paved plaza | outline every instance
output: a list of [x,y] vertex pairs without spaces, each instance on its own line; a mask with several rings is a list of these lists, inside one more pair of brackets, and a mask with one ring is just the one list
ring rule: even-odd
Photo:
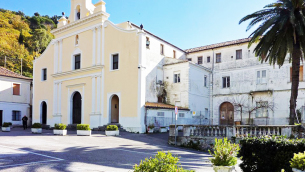
[[199,171],[212,172],[212,166],[207,158],[211,157],[206,153],[193,150],[169,146],[167,140],[168,133],[145,135],[147,134],[134,134],[125,132],[121,132],[119,137],[105,136],[103,132],[94,131],[92,137],[82,136],[76,136],[76,131],[68,131],[68,136],[54,136],[51,130],[44,130],[41,135],[31,134],[30,129],[24,131],[20,128],[14,128],[8,133],[0,132],[0,171],[22,172],[29,171],[45,172],[66,171],[132,171],[133,165],[138,163],[148,157],[154,156],[159,151],[169,151],[174,154],[180,156],[180,163],[184,168]]

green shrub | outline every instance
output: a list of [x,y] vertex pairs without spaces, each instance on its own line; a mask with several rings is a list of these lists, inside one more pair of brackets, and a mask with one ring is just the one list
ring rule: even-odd
[[7,123],[11,126],[13,124],[10,122]]
[[210,159],[213,165],[218,166],[233,166],[237,164],[237,156],[239,149],[240,151],[239,145],[232,143],[226,138],[222,139],[217,139],[216,137],[215,142],[213,154],[209,149],[209,153],[214,157]]
[[90,127],[90,125],[88,124],[77,124],[77,130],[91,130]]
[[282,136],[277,136],[279,137],[274,136],[270,137],[269,135],[264,137],[260,137],[246,138],[240,141],[241,149],[239,152],[239,155],[242,156],[242,162],[240,166],[243,171],[252,172],[277,172],[283,169],[287,172],[292,172],[289,161],[293,158],[295,152],[296,153],[305,151],[305,139],[288,139]]
[[108,125],[106,129],[108,131],[114,131],[118,130],[118,127],[115,125]]
[[150,129],[151,129],[155,128],[154,124],[151,124],[147,127]]
[[154,158],[150,157],[149,159],[147,158],[138,165],[135,165],[134,168],[134,172],[192,172],[188,170],[184,170],[181,166],[180,168],[177,164],[179,162],[179,158],[177,157],[172,156],[172,155],[169,151],[167,154],[164,152],[158,152],[158,153]]
[[32,126],[32,128],[42,128],[42,124],[38,123],[34,123]]
[[9,127],[10,126],[9,123],[4,122],[2,126],[3,127]]
[[290,162],[292,168],[295,168],[301,170],[305,170],[305,152],[303,153],[299,152],[301,153],[295,154],[294,155]]
[[66,129],[66,125],[61,123],[59,124],[55,124],[54,128],[57,130],[65,130]]

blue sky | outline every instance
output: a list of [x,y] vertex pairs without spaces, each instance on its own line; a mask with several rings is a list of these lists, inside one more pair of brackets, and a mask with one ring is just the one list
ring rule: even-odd
[[[109,20],[115,23],[120,23],[126,21],[130,21],[138,25],[143,24],[145,29],[175,45],[183,49],[191,48],[216,43],[248,37],[252,31],[246,32],[247,23],[239,25],[239,20],[246,15],[261,9],[266,5],[276,1],[274,0],[188,0],[105,0],[107,11],[110,15]],[[70,13],[70,0],[0,0],[0,8],[16,11],[21,10],[27,15],[32,16],[36,11],[43,15],[61,15],[61,12]],[[93,4],[99,0],[92,0]]]

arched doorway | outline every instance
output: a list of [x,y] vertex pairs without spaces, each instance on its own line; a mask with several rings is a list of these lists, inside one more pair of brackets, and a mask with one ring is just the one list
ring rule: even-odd
[[75,92],[72,99],[72,124],[81,124],[82,108],[82,98],[80,93],[79,92]]
[[112,96],[111,101],[111,109],[110,113],[111,119],[111,123],[119,123],[119,97],[117,95],[113,95],[115,96]]
[[227,102],[225,102],[221,104],[220,109],[220,125],[233,125],[234,123],[234,107],[231,103]]
[[45,101],[44,100],[41,104],[41,123],[43,124],[47,124],[47,105]]

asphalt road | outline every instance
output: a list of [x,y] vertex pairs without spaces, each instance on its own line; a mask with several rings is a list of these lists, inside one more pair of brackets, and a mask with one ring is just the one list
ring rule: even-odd
[[185,168],[197,171],[212,172],[212,166],[209,161],[209,155],[205,153],[193,150],[169,146],[167,143],[167,137],[168,133],[147,135],[145,134],[134,134],[125,132],[121,132],[119,137],[105,136],[103,132],[93,132],[93,136],[76,136],[76,131],[68,131],[68,136],[54,136],[52,130],[44,130],[42,134],[31,134],[30,129],[24,131],[20,128],[15,128],[9,133],[0,132],[0,171],[11,172],[30,172],[81,171],[94,171],[98,172],[107,171],[132,171],[133,166],[146,158],[153,156],[159,151],[169,151],[173,154],[179,156],[181,165]]

